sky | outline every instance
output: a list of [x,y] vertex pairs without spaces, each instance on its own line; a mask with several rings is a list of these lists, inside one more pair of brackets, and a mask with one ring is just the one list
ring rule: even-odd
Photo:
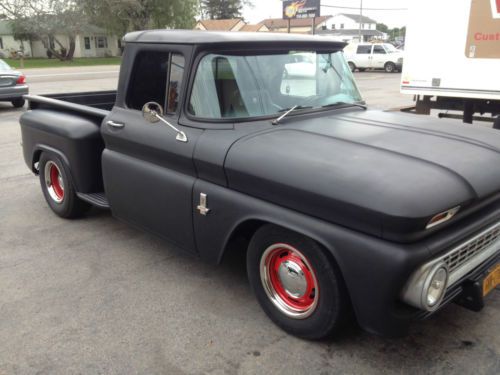
[[[282,18],[282,0],[252,0],[254,7],[245,7],[243,11],[243,16],[247,22],[256,23],[267,18]],[[371,10],[363,10],[363,15],[367,16],[379,22],[387,24],[390,28],[406,26],[408,11]],[[331,5],[349,7],[354,7],[357,9],[346,9],[321,7],[321,15],[333,15],[339,13],[352,13],[359,14],[360,0],[321,0],[321,5]],[[409,4],[410,0],[363,0],[363,8],[407,8]]]

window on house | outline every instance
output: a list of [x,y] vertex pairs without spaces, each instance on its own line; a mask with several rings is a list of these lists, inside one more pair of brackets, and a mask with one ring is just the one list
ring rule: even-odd
[[362,23],[361,26],[362,30],[363,29],[365,28],[365,24]]
[[165,108],[167,113],[172,113],[177,110],[179,103],[179,99],[185,65],[184,56],[167,52],[149,51],[142,51],[136,56],[130,83],[128,88],[127,103],[128,107],[134,109],[141,110],[144,104],[151,101],[159,103]]
[[108,48],[107,37],[103,36],[99,36],[95,38],[96,49],[97,48]]
[[340,24],[340,29],[344,29],[344,24]]
[[331,28],[332,26],[332,30],[335,30],[336,28],[335,24],[332,24]]
[[3,46],[3,41],[1,36],[0,39],[0,49],[1,49],[5,48]]
[[91,37],[84,37],[84,42],[85,50],[89,50],[91,49],[90,38]]

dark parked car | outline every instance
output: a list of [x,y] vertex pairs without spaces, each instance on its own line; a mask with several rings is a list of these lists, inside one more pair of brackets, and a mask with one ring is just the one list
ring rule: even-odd
[[[87,93],[28,97],[32,110],[22,115],[21,124],[25,162],[38,177],[48,206],[60,217],[69,218],[81,215],[92,205],[110,210],[115,217],[160,236],[207,261],[217,263],[231,250],[246,256],[249,281],[262,308],[277,325],[294,335],[315,339],[333,334],[352,313],[364,330],[392,336],[405,334],[412,321],[428,317],[453,300],[478,311],[489,293],[499,283],[500,189],[500,133],[492,129],[475,128],[413,115],[366,110],[342,51],[344,44],[317,37],[259,33],[219,33],[163,30],[130,33],[123,39],[126,45],[117,92]],[[316,66],[315,74],[303,74],[299,80],[283,73],[294,60],[297,53]]]
[[13,70],[6,62],[0,59],[0,101],[7,101],[11,102],[14,107],[19,108],[23,106],[25,102],[22,96],[28,94],[29,90],[27,85],[25,81],[26,78],[21,72]]

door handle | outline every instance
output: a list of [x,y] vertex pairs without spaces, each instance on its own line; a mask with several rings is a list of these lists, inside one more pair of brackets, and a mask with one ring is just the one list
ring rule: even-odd
[[125,125],[123,123],[119,123],[109,120],[111,121],[107,121],[107,125],[114,128],[119,129],[124,128]]

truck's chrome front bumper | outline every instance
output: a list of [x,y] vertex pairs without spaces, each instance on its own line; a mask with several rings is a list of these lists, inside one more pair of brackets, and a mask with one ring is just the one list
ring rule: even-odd
[[434,311],[442,304],[442,300],[431,306],[425,300],[432,278],[436,268],[441,268],[446,270],[447,274],[446,286],[442,294],[441,298],[467,275],[482,264],[495,257],[500,253],[500,223],[496,223],[467,240],[463,243],[446,252],[442,255],[426,263],[420,267],[413,273],[402,292],[402,300],[410,305],[426,311]]

